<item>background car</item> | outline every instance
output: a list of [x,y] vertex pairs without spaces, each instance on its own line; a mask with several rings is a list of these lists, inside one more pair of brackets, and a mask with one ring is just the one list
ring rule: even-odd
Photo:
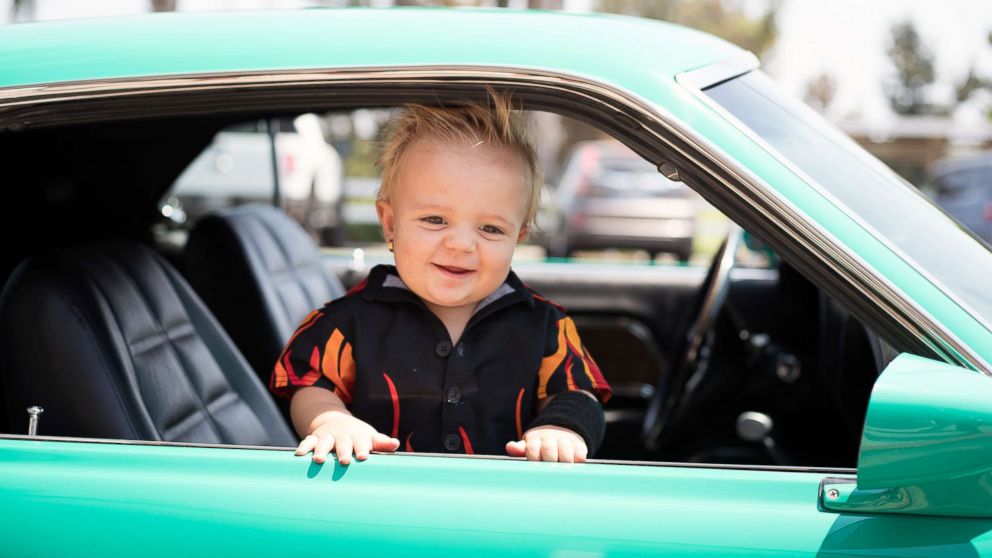
[[942,207],[952,216],[986,242],[992,244],[992,153],[985,153],[971,157],[943,159],[935,163],[930,170],[930,176],[923,188],[933,195],[936,203]]
[[[341,221],[343,168],[339,153],[325,140],[319,116],[308,112],[292,118],[277,118],[239,123],[219,131],[211,143],[182,173],[164,197],[162,205],[167,217],[177,220],[188,218],[193,221],[213,210],[249,202],[273,203],[274,198],[323,244],[336,245],[342,242],[343,225]],[[273,127],[275,142],[274,151],[268,127]],[[278,195],[274,178],[278,171]]]
[[658,169],[634,153],[631,149],[616,141],[586,141],[577,145],[569,157],[554,192],[554,199],[561,218],[551,236],[550,252],[553,256],[566,257],[575,251],[609,249],[639,249],[647,251],[651,259],[661,252],[671,253],[679,260],[686,261],[691,257],[696,215],[699,209],[699,198],[690,188],[659,173]]
[[[0,551],[14,557],[69,552],[102,556],[279,555],[305,548],[366,555],[687,556],[992,556],[991,422],[992,374],[992,255],[913,188],[771,82],[755,57],[724,41],[686,28],[635,19],[514,11],[374,10],[175,14],[0,28],[0,147],[6,158],[4,195],[12,212],[0,222],[0,386],[4,435],[0,435]],[[164,253],[149,231],[162,218],[157,201],[220,131],[236,123],[295,114],[485,100],[488,88],[510,92],[524,107],[586,122],[628,146],[655,167],[674,166],[683,182],[778,255],[779,266],[756,269],[737,266],[738,232],[731,231],[707,266],[680,266],[551,262],[514,266],[524,282],[569,310],[601,368],[617,390],[600,459],[586,464],[533,463],[501,456],[399,453],[345,466],[293,456],[295,438],[233,339],[214,314],[232,310],[242,320],[300,301],[326,269],[344,267],[346,285],[361,279],[360,251],[345,261],[324,260],[298,235],[253,220],[247,246],[203,245],[200,259]],[[222,264],[214,288],[242,291],[255,271],[271,278],[254,302],[208,306],[190,283],[192,261]]]

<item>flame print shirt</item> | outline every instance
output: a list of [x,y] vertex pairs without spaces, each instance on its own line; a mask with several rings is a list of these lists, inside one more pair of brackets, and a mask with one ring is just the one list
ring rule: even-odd
[[561,308],[526,287],[511,271],[503,285],[480,302],[457,344],[453,344],[444,325],[403,282],[393,266],[377,266],[371,270],[367,279],[340,298],[309,314],[292,336],[273,371],[269,388],[278,395],[289,396],[302,386],[320,386],[334,391],[358,418],[401,441],[400,450],[423,452],[505,454],[505,443],[520,439],[534,415],[539,401],[551,395],[577,389],[592,392],[604,403],[610,396],[610,388],[581,341],[574,323]]

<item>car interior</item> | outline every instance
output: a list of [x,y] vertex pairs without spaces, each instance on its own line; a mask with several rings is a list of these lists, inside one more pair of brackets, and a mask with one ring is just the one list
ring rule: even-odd
[[[27,406],[43,406],[38,434],[51,436],[291,447],[298,441],[285,419],[288,406],[265,389],[271,364],[306,313],[358,283],[370,267],[323,253],[301,226],[276,205],[253,204],[223,209],[197,221],[179,245],[161,241],[161,200],[177,177],[223,128],[251,119],[287,117],[287,113],[255,110],[218,114],[69,124],[0,132],[0,146],[9,162],[4,181],[14,217],[2,223],[0,318],[0,432],[24,435],[28,424]],[[615,390],[606,408],[607,435],[597,457],[605,460],[842,468],[855,466],[868,397],[877,375],[894,354],[893,349],[814,283],[802,267],[772,253],[756,235],[731,227],[712,256],[700,265],[563,262],[525,262],[514,268],[529,286],[568,309],[590,351]],[[766,253],[767,266],[739,266],[741,251]]]

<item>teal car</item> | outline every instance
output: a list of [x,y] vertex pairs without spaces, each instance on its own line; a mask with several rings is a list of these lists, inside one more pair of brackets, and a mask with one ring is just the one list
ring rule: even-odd
[[[2,221],[0,333],[0,556],[281,556],[295,553],[376,556],[992,556],[992,255],[905,182],[811,112],[779,92],[751,53],[692,29],[624,17],[489,10],[328,10],[225,14],[180,14],[8,26],[0,30],[0,146],[8,217]],[[220,130],[238,122],[300,114],[482,99],[488,88],[510,91],[526,108],[578,119],[621,141],[671,179],[685,183],[736,223],[707,266],[632,266],[550,262],[517,266],[524,280],[569,308],[616,393],[599,457],[584,464],[535,463],[506,457],[401,453],[376,455],[361,463],[316,465],[290,451],[297,441],[244,355],[253,347],[232,342],[233,325],[217,320],[182,274],[184,255],[155,243],[161,196]],[[742,243],[770,253],[767,269],[741,268],[735,259]],[[361,272],[328,260],[348,284]],[[235,254],[211,247],[208,259],[227,262]],[[235,293],[237,280],[218,285]]]

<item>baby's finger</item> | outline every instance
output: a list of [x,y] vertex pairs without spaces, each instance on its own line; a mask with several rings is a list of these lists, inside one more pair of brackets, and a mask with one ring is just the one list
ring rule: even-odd
[[318,439],[316,435],[310,434],[303,438],[298,446],[294,455],[301,456],[312,451],[317,442]]
[[525,437],[526,448],[525,453],[527,460],[534,461],[541,461],[541,438],[537,436],[531,436],[529,437]]
[[317,463],[324,463],[330,450],[333,447],[335,439],[333,435],[327,434],[316,436],[317,440],[313,450],[313,461]]
[[365,434],[360,434],[353,437],[355,456],[357,460],[362,461],[367,459],[372,448],[372,439],[371,435]]
[[574,443],[572,439],[565,437],[558,440],[558,462],[569,463],[574,462],[575,450]]
[[349,465],[351,461],[353,446],[352,438],[344,436],[337,440],[335,448],[338,461],[341,465]]
[[575,463],[582,463],[586,461],[587,457],[588,450],[586,445],[583,440],[575,444]]
[[558,440],[553,437],[547,437],[541,440],[541,460],[549,462],[558,462]]
[[505,449],[507,453],[510,457],[524,457],[527,445],[525,441],[521,440],[519,441],[511,441],[507,443]]
[[399,440],[377,432],[372,437],[372,451],[389,452],[393,452],[397,450],[400,444]]

